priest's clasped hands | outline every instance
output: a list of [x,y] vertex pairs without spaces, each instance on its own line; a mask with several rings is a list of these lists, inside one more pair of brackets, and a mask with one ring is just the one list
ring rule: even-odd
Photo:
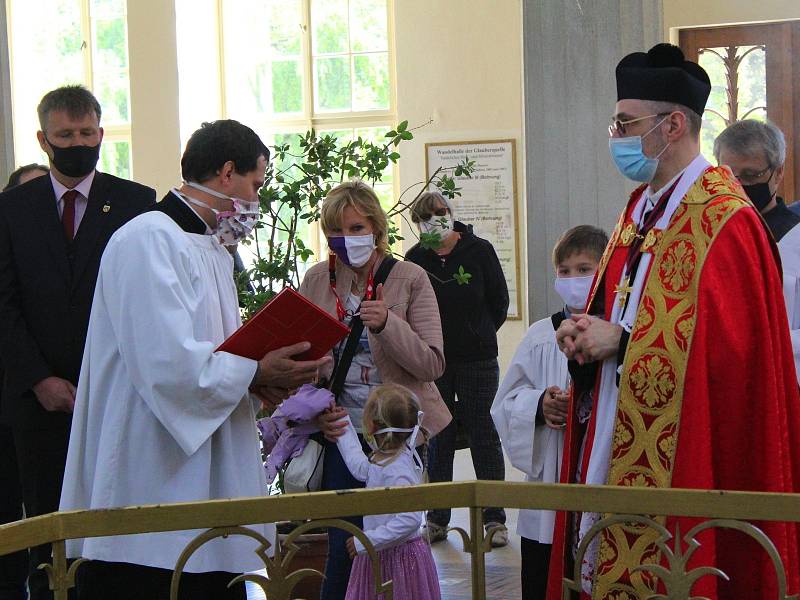
[[556,332],[556,339],[559,348],[569,360],[574,360],[582,365],[588,363],[605,360],[617,354],[623,329],[620,325],[611,323],[593,315],[579,314],[564,320]]

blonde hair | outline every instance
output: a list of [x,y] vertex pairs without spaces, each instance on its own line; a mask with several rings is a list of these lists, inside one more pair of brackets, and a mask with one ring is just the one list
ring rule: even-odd
[[322,205],[320,222],[324,233],[328,234],[334,230],[341,227],[345,207],[351,207],[359,214],[367,218],[371,224],[375,237],[377,250],[382,253],[388,253],[388,219],[374,190],[360,179],[354,179],[336,186],[328,193]]
[[[418,417],[420,406],[416,396],[407,388],[398,384],[389,384],[378,385],[370,394],[363,410],[363,429],[365,434],[371,430],[390,428],[412,429],[419,424]],[[386,464],[398,456],[406,441],[411,436],[411,432],[385,432],[375,436],[375,442],[378,448],[369,459],[373,462],[378,458],[382,459],[380,464]],[[425,443],[429,435],[424,429],[420,428]]]

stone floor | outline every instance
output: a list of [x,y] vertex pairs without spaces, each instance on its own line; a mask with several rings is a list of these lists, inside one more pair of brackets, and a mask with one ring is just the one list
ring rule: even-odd
[[[520,596],[519,570],[520,566],[520,543],[516,531],[517,509],[508,509],[507,514],[507,525],[510,533],[508,547],[494,549],[486,557],[486,598],[493,600],[517,600]],[[439,573],[443,600],[466,600],[471,598],[471,581],[470,554],[464,553],[459,533],[450,532],[448,540],[434,544],[432,548]],[[475,478],[469,451],[463,450],[457,452],[454,470],[456,480],[469,480]],[[451,521],[451,526],[460,526],[469,532],[469,513],[467,509],[455,509]],[[506,479],[510,481],[521,481],[523,477],[522,473],[515,469],[506,460]]]
[[[508,546],[494,550],[486,556],[486,598],[493,600],[517,600],[520,596],[519,572],[520,560],[520,551],[519,538],[516,534],[517,509],[509,509],[507,513],[507,523],[510,533]],[[433,545],[432,549],[438,570],[443,600],[468,600],[471,596],[471,579],[470,554],[464,553],[459,533],[451,532],[447,540]],[[470,456],[466,449],[456,452],[454,471],[456,480],[470,480],[475,478]],[[455,509],[452,515],[451,526],[460,526],[469,532],[469,514],[467,509]],[[510,481],[520,481],[524,477],[506,461],[506,479]],[[264,596],[258,588],[248,588],[248,600],[263,600]]]

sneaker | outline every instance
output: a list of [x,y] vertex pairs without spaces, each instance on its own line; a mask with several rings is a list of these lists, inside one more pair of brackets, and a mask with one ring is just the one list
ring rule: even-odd
[[427,538],[430,544],[436,543],[447,539],[447,527],[444,527],[430,521],[427,521],[425,525],[422,528],[422,535]]
[[508,530],[505,525],[497,522],[490,522],[485,524],[485,530],[488,534],[492,528],[497,528],[492,532],[491,543],[491,547],[496,548],[507,546],[509,540],[508,535]]

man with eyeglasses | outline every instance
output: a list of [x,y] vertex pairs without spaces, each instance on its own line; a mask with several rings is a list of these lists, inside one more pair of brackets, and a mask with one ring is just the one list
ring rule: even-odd
[[786,152],[786,142],[783,132],[772,123],[753,120],[741,120],[727,127],[715,140],[714,153],[718,163],[729,166],[742,185],[750,200],[765,220],[777,243],[783,270],[783,288],[794,354],[795,370],[800,373],[800,226],[800,216],[788,208],[781,197],[777,195],[784,176]]
[[[584,314],[565,320],[557,331],[557,343],[568,358],[574,385],[567,421],[561,481],[600,485],[800,492],[800,404],[774,243],[738,181],[727,167],[712,167],[700,153],[700,120],[711,89],[709,77],[699,65],[685,60],[680,48],[661,43],[648,52],[628,54],[616,67],[618,102],[609,132],[611,157],[623,176],[643,184],[633,192],[606,249]],[[633,570],[640,566],[664,562],[655,547],[659,532],[626,524],[607,524],[596,537],[585,538],[602,516],[595,513],[558,514],[547,598],[561,598],[561,578],[572,575],[575,562],[581,574],[582,598],[644,598],[655,594],[655,583]],[[767,599],[778,594],[771,558],[749,537],[716,528],[702,535],[691,563],[719,567],[730,579],[703,577],[693,586],[691,594],[710,598]],[[794,524],[764,523],[759,525],[774,542],[786,567],[790,593],[800,592],[800,575],[793,565],[800,543]],[[656,518],[675,538],[682,538],[698,521],[667,516]],[[576,555],[580,540],[589,544],[585,553]]]
[[783,180],[786,151],[786,143],[783,133],[775,125],[754,120],[743,120],[728,126],[714,141],[714,154],[718,164],[730,166],[735,177],[739,180],[752,203],[764,218],[776,241],[780,242],[783,237],[800,222],[800,216],[788,209],[781,197],[777,196],[778,190]]

